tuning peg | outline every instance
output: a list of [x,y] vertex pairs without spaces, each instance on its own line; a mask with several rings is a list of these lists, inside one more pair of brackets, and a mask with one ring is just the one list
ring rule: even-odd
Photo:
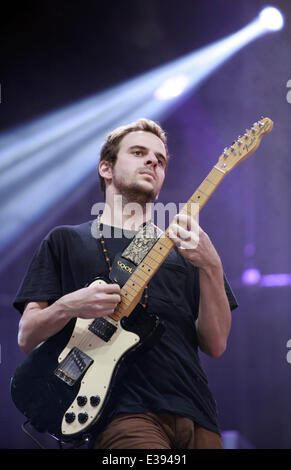
[[251,130],[254,135],[257,131],[255,127],[252,127]]
[[260,128],[263,128],[265,124],[264,122],[259,121],[258,125],[259,125]]

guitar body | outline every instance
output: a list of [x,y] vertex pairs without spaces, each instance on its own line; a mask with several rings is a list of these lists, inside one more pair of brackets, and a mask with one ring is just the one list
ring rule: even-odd
[[[46,431],[63,440],[79,439],[83,435],[88,434],[88,429],[92,427],[96,430],[104,425],[107,413],[112,410],[115,400],[113,391],[114,385],[121,380],[133,352],[135,357],[138,350],[142,352],[146,347],[151,347],[159,338],[163,331],[163,326],[156,315],[149,315],[139,303],[128,318],[124,317],[118,322],[108,317],[103,317],[92,321],[79,318],[70,322],[62,331],[55,335],[32,351],[17,369],[11,383],[11,395],[16,406],[29,420],[34,427],[40,431]],[[93,281],[100,283],[105,281]]]

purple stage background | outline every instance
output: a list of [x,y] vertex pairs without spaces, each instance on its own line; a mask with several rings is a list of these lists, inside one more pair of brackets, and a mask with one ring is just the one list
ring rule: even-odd
[[[287,82],[291,77],[291,3],[284,0],[271,2],[285,15],[285,28],[281,31],[263,36],[251,43],[222,66],[185,100],[178,104],[162,123],[168,134],[171,160],[160,202],[185,202],[205,177],[225,148],[262,116],[270,117],[275,123],[272,133],[265,137],[256,153],[226,177],[201,213],[200,224],[209,235],[221,256],[226,275],[238,299],[239,307],[233,314],[233,323],[227,351],[219,360],[201,356],[218,405],[220,424],[223,431],[235,430],[255,448],[291,448],[291,364],[287,362],[287,342],[291,337],[290,305],[291,286],[267,287],[242,285],[241,276],[246,267],[255,266],[262,274],[291,273],[290,232],[291,171],[290,158],[291,130],[291,105],[287,101]],[[0,131],[6,131],[140,74],[235,32],[253,20],[266,3],[260,0],[237,2],[230,0],[180,1],[179,0],[102,2],[26,2],[26,9],[13,11],[12,6],[1,19],[0,36],[1,80]],[[23,355],[16,344],[19,314],[10,306],[30,260],[42,237],[55,225],[78,224],[91,218],[91,206],[102,199],[96,176],[96,185],[91,182],[73,207],[44,215],[38,226],[37,237],[31,229],[26,246],[13,262],[0,273],[0,317],[1,373],[0,449],[35,448],[34,443],[20,430],[24,419],[11,402],[8,383]]]

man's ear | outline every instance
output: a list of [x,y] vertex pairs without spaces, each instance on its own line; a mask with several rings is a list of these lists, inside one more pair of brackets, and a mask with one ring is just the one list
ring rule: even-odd
[[101,177],[102,177],[107,181],[112,179],[112,164],[109,162],[105,160],[101,160],[99,163],[98,167],[98,171]]

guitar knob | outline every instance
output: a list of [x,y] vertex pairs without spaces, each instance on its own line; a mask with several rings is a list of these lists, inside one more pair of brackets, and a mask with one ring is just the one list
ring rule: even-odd
[[91,406],[96,407],[94,406],[98,406],[100,402],[100,397],[97,395],[93,396],[90,397],[90,402]]
[[84,424],[88,419],[88,414],[85,412],[80,413],[78,415],[78,419],[79,423]]
[[75,414],[72,412],[67,412],[65,415],[65,420],[68,424],[72,423],[75,419]]
[[87,397],[85,396],[78,396],[77,398],[77,402],[80,407],[84,406],[87,402]]

